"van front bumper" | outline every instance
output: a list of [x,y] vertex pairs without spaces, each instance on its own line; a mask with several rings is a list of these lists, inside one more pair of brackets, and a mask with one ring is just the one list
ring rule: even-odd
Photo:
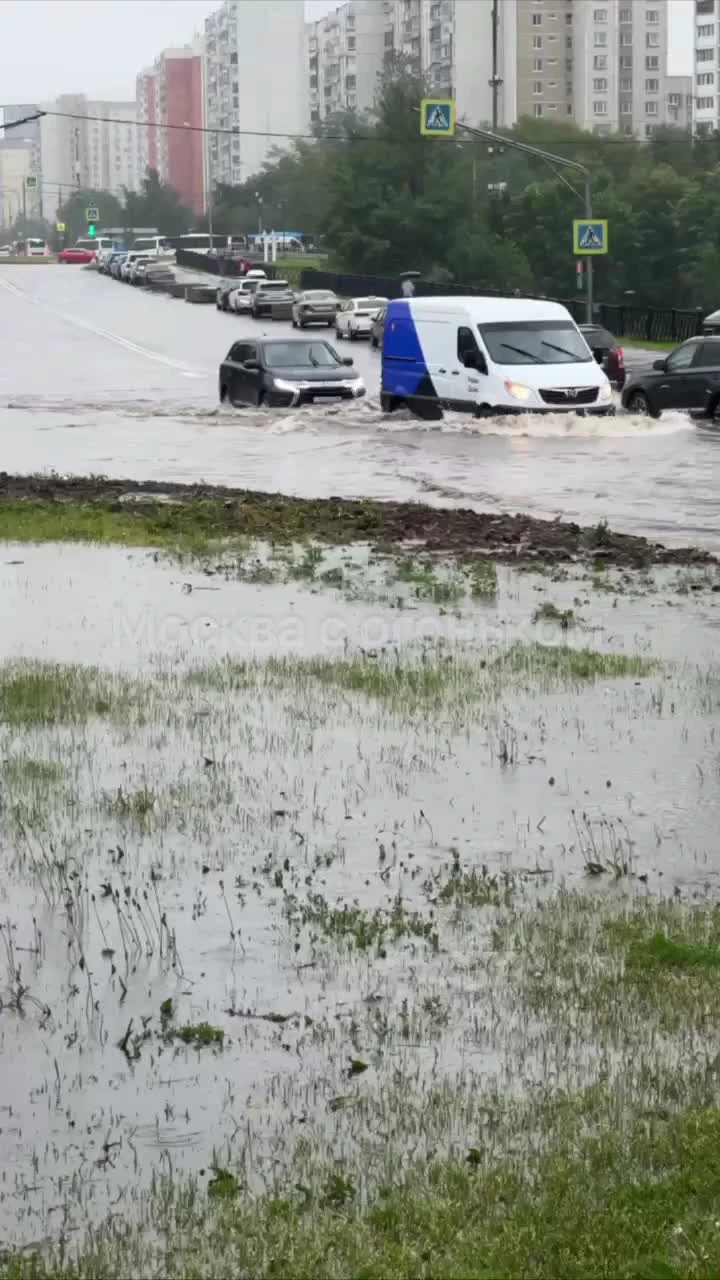
[[577,416],[616,416],[616,405],[609,405],[574,408],[565,406],[519,407],[505,405],[489,406],[485,405],[476,407],[475,416],[480,417],[513,416],[541,416],[550,414],[554,415],[563,414]]

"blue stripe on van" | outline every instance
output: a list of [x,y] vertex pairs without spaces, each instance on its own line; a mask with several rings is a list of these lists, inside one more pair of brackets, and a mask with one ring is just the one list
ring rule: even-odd
[[[389,395],[400,397],[416,394],[427,394],[429,375],[424,355],[412,314],[410,300],[395,300],[388,303],[383,338],[382,361],[382,390]],[[420,383],[425,384],[420,391]]]

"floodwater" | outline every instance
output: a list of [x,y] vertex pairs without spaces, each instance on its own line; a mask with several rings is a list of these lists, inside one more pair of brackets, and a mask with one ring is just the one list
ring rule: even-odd
[[[77,267],[0,267],[0,322],[3,334],[3,360],[0,369],[0,423],[5,471],[27,472],[50,469],[66,473],[221,483],[308,496],[362,496],[519,511],[592,523],[604,520],[619,530],[720,550],[720,501],[713,475],[720,447],[720,434],[692,423],[686,415],[669,412],[658,422],[621,415],[611,420],[582,419],[572,415],[480,422],[449,414],[443,424],[424,424],[405,416],[385,419],[378,410],[378,356],[361,343],[351,347],[356,366],[368,382],[368,400],[348,408],[319,407],[283,412],[219,410],[216,369],[234,339],[264,329],[255,322],[138,291]],[[272,333],[292,332],[288,325],[269,325]],[[652,358],[628,353],[630,363]]]
[[[0,737],[3,867],[0,895],[0,1051],[3,1063],[0,1229],[8,1245],[79,1233],[109,1210],[133,1214],[134,1197],[155,1173],[231,1168],[254,1187],[286,1173],[310,1148],[346,1160],[364,1142],[363,1165],[387,1177],[389,1164],[468,1145],[468,1116],[423,1104],[426,1091],[463,1078],[473,1098],[479,1088],[517,1089],[517,1045],[529,1035],[527,1009],[503,1002],[488,936],[490,909],[476,906],[468,917],[432,903],[454,857],[465,867],[518,878],[519,892],[532,898],[545,884],[581,884],[584,859],[620,859],[669,892],[720,888],[712,857],[719,811],[715,731],[720,683],[712,664],[720,603],[713,578],[666,569],[634,583],[609,572],[600,591],[578,569],[555,580],[500,569],[497,598],[447,609],[409,598],[401,611],[344,597],[315,582],[259,586],[210,578],[133,550],[3,544],[0,571],[0,678],[8,658],[99,665],[107,682],[76,717],[31,726],[8,711]],[[366,647],[371,668],[398,661],[402,645],[414,644],[417,663],[447,662],[458,646],[472,645],[476,658],[519,639],[659,658],[673,665],[643,676],[566,684],[508,675],[478,702],[464,683],[431,715],[319,680],[292,659],[344,657]],[[523,1084],[577,1087],[593,1079],[586,1041],[574,1052],[552,1035],[523,1060]],[[337,930],[357,912],[402,924],[362,952]],[[266,660],[275,654],[291,661],[270,677],[223,676],[222,658]],[[225,1035],[223,1046],[184,1046],[173,1031],[205,1022]],[[570,632],[531,621],[542,602],[576,610]],[[419,1127],[411,1129],[393,1091],[411,1080]],[[113,712],[123,677],[144,682]],[[59,672],[80,707],[84,678]],[[437,943],[417,930],[420,918],[437,931]],[[358,548],[359,574],[374,571]]]

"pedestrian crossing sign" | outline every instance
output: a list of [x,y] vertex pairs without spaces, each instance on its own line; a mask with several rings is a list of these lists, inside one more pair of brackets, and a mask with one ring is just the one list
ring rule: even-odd
[[451,137],[455,135],[455,101],[450,99],[426,98],[422,100],[420,116],[420,133],[425,136],[444,136]]
[[606,255],[608,251],[608,219],[575,219],[573,223],[573,248],[574,254],[588,256]]

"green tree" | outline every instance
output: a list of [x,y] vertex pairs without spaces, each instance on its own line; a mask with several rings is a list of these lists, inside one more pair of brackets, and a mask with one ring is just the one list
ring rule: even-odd
[[96,206],[99,214],[99,229],[112,226],[116,227],[124,225],[124,211],[122,203],[115,195],[101,190],[85,189],[78,189],[58,208],[58,220],[66,224],[65,238],[68,244],[73,244],[78,238],[87,234],[86,209]]

